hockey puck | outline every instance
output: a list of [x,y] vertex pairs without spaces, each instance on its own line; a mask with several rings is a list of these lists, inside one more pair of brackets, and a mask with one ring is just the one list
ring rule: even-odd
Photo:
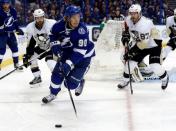
[[62,128],[62,125],[60,124],[55,124],[55,127],[58,128]]

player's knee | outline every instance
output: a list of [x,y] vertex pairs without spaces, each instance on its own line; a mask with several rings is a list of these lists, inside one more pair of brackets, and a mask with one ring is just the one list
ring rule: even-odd
[[161,65],[158,63],[152,63],[154,64],[150,64],[151,70],[158,70],[159,69]]
[[68,88],[72,90],[77,88],[79,86],[80,82],[81,81],[77,79],[72,76],[71,77],[64,81],[64,86],[65,84],[66,88]]
[[18,47],[17,46],[13,46],[11,47],[10,48],[13,53],[19,52],[18,51]]
[[163,67],[158,63],[152,63],[154,64],[150,64],[151,69],[157,76],[161,76],[165,71]]
[[60,70],[60,66],[61,66],[59,62],[58,61],[55,65],[54,70],[53,68],[53,73],[58,73],[58,75],[61,71]]
[[37,60],[34,60],[30,62],[30,66],[31,68],[35,68],[38,67],[38,63]]
[[133,61],[129,61],[129,65],[130,65],[128,68],[128,63],[126,63],[125,68],[125,73],[128,74],[129,74],[129,69],[128,69],[129,67],[132,74],[132,70],[133,71],[136,66],[137,68],[137,62]]
[[53,83],[60,84],[62,83],[64,78],[63,75],[58,66],[55,66],[54,70],[52,71],[51,80]]
[[51,55],[47,55],[45,58],[45,62],[47,62],[49,60],[53,60],[53,58],[52,53]]
[[52,60],[47,60],[47,65],[51,72],[52,72],[56,64],[56,61]]
[[39,72],[40,71],[39,67],[35,67],[31,68],[32,73]]

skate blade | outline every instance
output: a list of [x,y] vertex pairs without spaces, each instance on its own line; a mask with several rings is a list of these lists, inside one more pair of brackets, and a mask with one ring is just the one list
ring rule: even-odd
[[18,70],[17,68],[16,72],[23,72],[25,70]]
[[75,96],[80,96],[81,94],[82,93],[76,92],[75,91]]
[[30,85],[31,88],[36,88],[41,86],[41,83],[37,83],[37,84]]

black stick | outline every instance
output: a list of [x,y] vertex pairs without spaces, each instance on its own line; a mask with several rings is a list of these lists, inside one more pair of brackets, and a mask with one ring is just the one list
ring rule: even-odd
[[[17,70],[17,68],[14,69],[6,74],[4,76],[0,77],[0,80],[4,78]],[[20,67],[24,66],[22,65],[23,66],[18,66]]]
[[[129,78],[130,88],[131,94],[133,94],[132,81],[132,77],[130,69],[130,64],[128,59],[127,61],[129,74]],[[127,51],[128,54],[129,52],[129,43],[126,43]]]
[[[67,82],[65,82],[66,87],[68,90],[71,102],[75,113],[76,118],[77,116],[77,112],[75,104],[73,99],[72,94],[70,90],[67,85]],[[65,78],[66,78],[66,77],[65,76]]]
[[[17,70],[19,68],[17,67],[18,68],[16,68],[4,75],[5,76],[0,77],[0,80],[6,77]],[[32,61],[38,58],[42,55],[50,50],[51,49],[49,49],[45,51],[40,54],[34,58],[30,60],[27,64],[28,64]],[[25,65],[26,64],[22,64],[24,65],[18,66],[21,67]]]

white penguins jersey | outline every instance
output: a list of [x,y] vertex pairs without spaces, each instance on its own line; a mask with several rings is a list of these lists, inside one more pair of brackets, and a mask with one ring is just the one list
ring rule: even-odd
[[125,21],[129,29],[129,32],[132,39],[132,43],[131,47],[132,46],[135,44],[137,44],[140,49],[145,49],[150,48],[158,46],[157,45],[154,40],[151,36],[152,30],[156,28],[155,27],[152,21],[149,19],[143,16],[142,15],[140,19],[135,25],[130,18],[130,16],[128,16]]
[[46,50],[50,47],[50,43],[49,36],[51,34],[50,31],[52,27],[56,22],[55,20],[51,19],[46,19],[45,17],[44,22],[42,29],[40,29],[40,30],[36,28],[35,23],[35,21],[32,22],[27,25],[26,29],[27,39],[27,40],[29,46],[32,36],[35,41],[37,46],[38,45],[41,49]]
[[171,16],[167,18],[166,21],[166,28],[172,27],[170,28],[174,29],[175,32],[176,30],[176,22],[174,20],[174,16]]

